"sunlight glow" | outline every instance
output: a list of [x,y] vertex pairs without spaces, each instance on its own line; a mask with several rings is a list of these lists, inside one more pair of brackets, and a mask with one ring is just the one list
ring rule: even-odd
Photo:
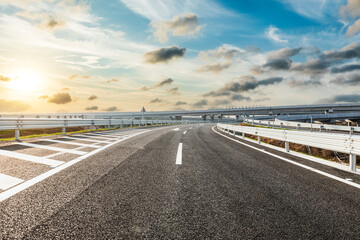
[[14,79],[9,82],[9,88],[21,92],[33,92],[37,90],[41,87],[42,80],[41,79],[38,75],[31,71],[25,70],[21,70],[16,73]]

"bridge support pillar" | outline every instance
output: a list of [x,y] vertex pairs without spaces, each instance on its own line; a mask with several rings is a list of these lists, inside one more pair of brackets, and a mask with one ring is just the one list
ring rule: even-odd
[[355,172],[356,170],[356,155],[354,154],[350,154],[349,159],[350,170]]
[[20,141],[20,131],[21,130],[17,129],[15,131],[15,139],[16,141]]

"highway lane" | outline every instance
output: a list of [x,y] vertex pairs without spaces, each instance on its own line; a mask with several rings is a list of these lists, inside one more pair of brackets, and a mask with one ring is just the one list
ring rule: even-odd
[[[237,239],[256,238],[279,239],[300,238],[333,239],[352,239],[359,238],[358,223],[360,219],[360,190],[353,187],[291,164],[227,139],[214,132],[209,125],[185,126],[160,128],[114,145],[41,182],[1,203],[0,220],[1,237],[6,238],[45,239],[62,238],[85,239],[117,239],[162,238],[181,239],[224,238]],[[313,167],[344,177],[350,177],[359,182],[359,176],[324,166],[308,163]],[[180,142],[182,145],[182,164],[176,164]],[[296,161],[307,163],[307,161],[291,157]]]

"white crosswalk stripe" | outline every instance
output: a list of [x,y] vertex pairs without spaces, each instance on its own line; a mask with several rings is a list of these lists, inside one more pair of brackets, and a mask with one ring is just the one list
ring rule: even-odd
[[10,176],[0,173],[0,188],[1,190],[5,190],[14,186],[18,184],[23,182],[24,180]]
[[16,143],[17,145],[21,145],[31,147],[45,149],[49,150],[62,152],[66,152],[74,154],[82,155],[88,153],[86,152],[80,151],[69,149],[55,147],[44,145],[29,143]]
[[0,150],[0,155],[19,159],[32,162],[37,163],[43,164],[55,167],[60,165],[64,163],[63,161],[54,160],[45,158],[43,157],[39,157],[26,154],[20,153],[14,151]]

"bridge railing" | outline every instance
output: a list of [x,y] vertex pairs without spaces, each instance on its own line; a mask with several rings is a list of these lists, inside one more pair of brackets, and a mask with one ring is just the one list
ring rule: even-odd
[[350,155],[350,171],[356,171],[356,155],[360,155],[360,135],[339,134],[329,133],[302,131],[287,130],[264,128],[231,125],[229,124],[217,124],[217,128],[224,131],[235,133],[241,133],[243,138],[245,138],[245,134],[249,134],[254,135],[258,137],[258,143],[261,144],[261,137],[264,137],[279,140],[285,142],[285,149],[288,153],[290,151],[289,147],[289,143],[294,143],[328,150],[345,153]]
[[30,118],[0,118],[0,130],[15,130],[15,139],[19,141],[20,135],[20,130],[27,129],[33,129],[56,128],[61,128],[64,135],[67,127],[89,127],[91,132],[95,126],[104,126],[109,129],[113,126],[118,126],[122,129],[124,126],[135,127],[133,126],[149,125],[182,124],[186,124],[199,123],[199,121],[179,120],[146,120],[106,119],[52,119]]
[[254,124],[265,125],[271,127],[281,127],[279,128],[288,127],[296,127],[296,129],[305,128],[307,128],[321,131],[323,130],[344,131],[352,133],[353,132],[360,132],[360,127],[351,126],[347,126],[333,125],[327,124],[307,123],[299,122],[287,121],[275,119],[275,121],[263,120],[246,119],[243,121],[247,123]]

